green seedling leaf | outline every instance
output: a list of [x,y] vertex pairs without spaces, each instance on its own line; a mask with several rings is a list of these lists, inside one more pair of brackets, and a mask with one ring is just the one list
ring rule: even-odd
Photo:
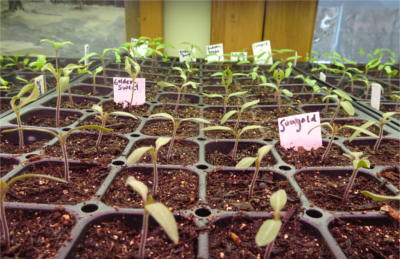
[[65,45],[74,45],[74,43],[70,41],[58,42],[53,41],[48,39],[43,39],[39,42],[46,42],[51,44],[55,49],[59,49]]
[[382,114],[382,119],[385,121],[389,120],[387,119],[395,115],[396,114],[400,113],[398,112],[386,112]]
[[278,234],[282,225],[282,223],[280,220],[270,219],[264,222],[258,231],[255,239],[257,246],[264,246],[274,241]]
[[166,206],[161,203],[157,202],[153,202],[153,203],[146,205],[145,204],[145,208],[150,214],[164,230],[169,237],[175,244],[179,244],[179,240],[178,229],[177,224],[173,215],[168,209]]
[[240,92],[235,92],[228,95],[228,98],[239,96],[242,96],[248,93],[248,91],[238,91]]
[[69,83],[70,79],[69,77],[60,77],[60,87],[59,91],[62,92],[63,92],[69,87]]
[[239,169],[243,169],[243,170],[248,168],[258,159],[255,157],[246,157],[242,159],[236,164],[235,168]]
[[78,62],[79,63],[85,62],[83,61],[87,59],[89,60],[91,57],[97,56],[99,56],[101,55],[95,52],[91,52],[93,53],[89,53],[83,56]]
[[196,89],[198,84],[198,83],[191,81],[185,83],[181,86],[183,87],[187,86],[191,86]]
[[114,111],[116,112],[111,112],[110,115],[122,116],[129,117],[135,119],[137,119],[137,117],[130,113],[126,112],[118,111]]
[[150,151],[153,147],[149,146],[144,146],[146,147],[141,147],[134,150],[129,156],[127,160],[127,165],[130,166],[136,164],[142,157],[146,152]]
[[161,87],[178,87],[174,84],[163,81],[159,82],[156,84]]
[[246,109],[252,106],[256,105],[261,101],[258,99],[256,100],[254,100],[246,103],[241,106],[241,112],[242,112]]
[[168,119],[174,122],[175,120],[170,114],[166,113],[155,113],[157,114],[153,114],[148,117],[151,118],[163,118]]
[[[350,125],[344,125],[343,128],[347,128],[355,130],[355,131],[351,136],[349,139],[350,143],[356,137],[358,137],[360,133],[363,133],[369,136],[373,137],[378,138],[378,136],[370,131],[365,128],[367,128],[375,123],[373,122],[369,121],[359,127]],[[365,127],[362,126],[365,125]]]
[[247,126],[241,129],[239,133],[239,137],[240,136],[245,132],[251,130],[257,129],[261,129],[264,127],[257,125],[251,125]]
[[354,160],[353,163],[354,168],[370,168],[370,161],[366,159],[362,159],[360,160]]
[[203,93],[204,96],[210,98],[224,98],[223,95],[219,94],[211,94]]
[[156,141],[155,146],[156,144],[156,151],[157,151],[163,146],[167,144],[171,139],[170,137],[159,137]]
[[390,196],[377,194],[367,191],[360,191],[360,193],[372,199],[377,201],[394,200],[400,200],[400,195],[394,196]]
[[263,83],[258,86],[265,86],[270,87],[276,90],[278,89],[277,85],[273,83]]
[[147,201],[148,189],[148,188],[143,182],[136,180],[133,176],[129,176],[126,181],[125,185],[130,187],[139,194],[144,202]]
[[[19,103],[17,107],[21,108],[30,103],[31,102],[32,102],[39,98],[40,94],[40,92],[38,86],[34,83],[26,85],[20,90],[20,91],[17,96],[15,96],[13,97],[11,102],[14,102],[11,104],[14,104],[17,99],[19,99]],[[31,92],[28,97],[23,97],[28,91],[32,91]]]
[[281,92],[285,95],[289,97],[293,97],[293,93],[290,91],[286,89],[282,89],[282,91]]
[[185,118],[180,121],[192,121],[200,123],[208,124],[212,123],[211,122],[205,119],[201,118]]
[[273,74],[273,77],[276,82],[281,82],[284,78],[285,74],[283,73],[285,72],[280,69],[276,70],[275,70]]
[[225,131],[234,132],[232,128],[224,126],[208,126],[210,127],[206,127],[201,130],[205,131],[220,130]]
[[221,124],[223,124],[228,120],[234,115],[238,113],[238,111],[236,110],[230,110],[232,111],[227,111],[229,112],[225,113],[221,120]]
[[257,156],[257,158],[260,162],[264,156],[270,152],[273,146],[271,145],[266,145],[262,146],[262,147],[258,149]]
[[270,198],[270,203],[275,213],[281,211],[286,204],[287,200],[287,195],[285,191],[281,189],[273,193]]
[[347,114],[353,116],[355,114],[355,110],[352,104],[348,101],[342,101],[344,102],[340,102],[341,107],[345,110]]

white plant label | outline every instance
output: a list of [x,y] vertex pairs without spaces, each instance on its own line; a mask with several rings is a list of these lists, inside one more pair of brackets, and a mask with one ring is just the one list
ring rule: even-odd
[[247,61],[247,52],[231,52],[230,60],[233,62],[242,61]]
[[44,78],[44,75],[41,75],[35,78],[34,79],[35,83],[38,85],[39,89],[41,95],[45,94],[47,90],[47,87],[46,82]]
[[320,72],[319,77],[320,80],[324,82],[326,82],[326,75],[322,72]]
[[[89,44],[85,44],[84,47],[84,55],[85,57],[88,53],[89,55]],[[87,66],[88,64],[88,58],[85,58],[84,61],[84,65]]]
[[271,65],[273,64],[272,51],[271,47],[270,42],[268,39],[267,41],[257,42],[252,44],[252,48],[254,57],[254,62],[257,64],[264,64]]
[[316,126],[320,125],[320,116],[319,112],[314,112],[310,113],[300,114],[281,118],[278,119],[278,123],[280,140],[280,144],[284,149],[294,148],[296,151],[299,147],[303,147],[306,150],[316,149],[322,146],[322,141],[321,128],[317,127],[308,134],[309,130]]
[[223,44],[221,43],[217,44],[209,45],[206,46],[206,60],[209,62],[216,61],[220,61],[220,62],[224,61],[224,55]]
[[113,77],[114,103],[122,103],[123,107],[127,107],[129,104],[134,105],[140,105],[144,104],[146,100],[145,95],[145,78],[137,78],[133,83],[131,78],[119,77]]
[[376,109],[379,110],[380,110],[380,103],[382,87],[380,84],[376,83],[372,83],[371,86],[371,106]]
[[[135,47],[134,48],[134,49],[136,53],[131,53],[132,56],[146,57],[147,55],[148,46],[148,42],[147,41]],[[131,38],[131,43],[137,43],[138,41],[139,40],[135,38]]]
[[190,59],[192,56],[192,60],[191,61],[194,62],[196,61],[196,58],[194,57],[195,49],[192,49],[191,52],[187,50],[183,49],[180,49],[179,52],[179,59],[180,63],[186,62],[190,62]]

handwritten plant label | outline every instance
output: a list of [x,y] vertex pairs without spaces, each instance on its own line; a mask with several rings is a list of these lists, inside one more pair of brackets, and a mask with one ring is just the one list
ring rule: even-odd
[[230,60],[233,62],[242,61],[247,61],[247,52],[231,52]]
[[35,78],[34,79],[35,83],[38,85],[39,89],[41,95],[45,94],[47,90],[47,87],[46,82],[44,78],[44,75],[41,75]]
[[184,49],[180,49],[179,52],[179,62],[182,63],[186,61],[186,62],[190,62],[190,58],[192,57],[192,62],[195,62],[196,60],[195,56],[194,58],[195,49],[193,49],[190,51]]
[[380,84],[376,83],[372,83],[371,86],[371,100],[370,102],[372,107],[378,110],[380,110],[380,103],[382,87]]
[[269,40],[266,41],[258,42],[252,44],[252,48],[254,57],[254,62],[257,64],[266,64],[271,65],[273,64],[272,53],[271,45]]
[[[89,44],[85,44],[84,47],[84,55],[85,57],[88,53],[89,55]],[[84,61],[84,65],[87,66],[88,64],[88,58],[85,58]]]
[[324,82],[326,82],[326,75],[322,72],[320,72],[319,77],[320,80]]
[[219,61],[221,62],[224,61],[224,55],[223,44],[221,43],[217,44],[209,45],[206,46],[206,59],[208,62]]
[[129,104],[136,105],[140,105],[144,104],[146,100],[145,95],[145,78],[137,78],[133,83],[131,78],[119,77],[113,77],[114,103],[122,103],[123,107],[127,107]]
[[313,112],[311,113],[299,114],[281,118],[278,119],[278,123],[280,140],[280,145],[286,149],[293,148],[297,151],[298,147],[302,147],[306,150],[316,149],[322,146],[322,141],[321,128],[317,128],[313,130],[308,134],[309,130],[314,127],[320,124],[320,116],[319,112]]
[[[136,53],[132,53],[131,51],[131,55],[134,56],[146,57],[148,48],[148,43],[147,41],[135,47],[134,48],[134,49]],[[131,38],[131,43],[137,43],[138,41],[139,40],[135,38]]]

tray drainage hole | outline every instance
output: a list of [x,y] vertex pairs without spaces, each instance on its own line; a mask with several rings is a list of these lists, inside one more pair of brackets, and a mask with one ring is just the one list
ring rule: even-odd
[[70,128],[64,128],[61,130],[66,132],[70,130]]
[[88,213],[94,212],[98,209],[98,205],[94,204],[86,204],[88,205],[84,205],[81,209],[83,212]]
[[210,215],[211,213],[211,211],[209,209],[205,208],[200,208],[195,210],[195,215],[196,215],[200,217],[206,217]]
[[144,115],[141,117],[145,118],[149,118],[149,116],[148,115]]
[[156,101],[151,101],[152,105],[153,104],[159,103]]
[[139,137],[140,135],[136,133],[129,135],[132,137]]
[[112,164],[115,165],[120,166],[125,164],[124,161],[118,160],[117,161],[113,161]]
[[206,106],[203,104],[198,104],[199,108],[200,107]]
[[265,138],[262,140],[269,142],[273,141],[272,140],[271,138]]
[[28,154],[30,155],[26,155],[25,158],[28,159],[33,157],[37,155],[35,154]]
[[334,140],[339,140],[339,138],[338,137],[334,137]]
[[199,169],[203,170],[208,169],[208,166],[203,164],[202,164],[195,166]]
[[95,111],[93,110],[90,109],[86,110],[86,112],[91,113]]
[[279,165],[279,169],[286,171],[288,171],[292,169],[288,166],[284,165],[280,166]]
[[320,218],[324,215],[319,211],[314,209],[308,209],[310,210],[306,210],[306,214],[310,217],[315,218]]
[[198,137],[200,138],[197,138],[197,140],[201,141],[205,141],[206,139],[202,137]]

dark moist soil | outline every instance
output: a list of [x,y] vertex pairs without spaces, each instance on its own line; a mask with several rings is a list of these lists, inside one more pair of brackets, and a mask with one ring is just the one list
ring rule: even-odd
[[364,190],[383,195],[394,195],[386,189],[385,186],[376,180],[358,172],[358,174],[347,201],[343,201],[342,197],[349,181],[352,172],[350,171],[341,173],[335,172],[327,172],[313,171],[311,172],[302,172],[295,175],[296,179],[309,201],[314,205],[328,210],[337,211],[365,211],[372,210],[379,211],[380,207],[386,204],[398,208],[398,202],[375,201],[359,193],[359,191]]
[[377,175],[386,179],[386,181],[390,182],[391,183],[399,189],[400,189],[400,170],[398,165],[397,167],[379,172]]
[[[223,101],[224,102],[222,98],[215,98],[203,97],[203,103],[207,105],[223,105]],[[238,97],[231,97],[230,99],[229,97],[228,105],[239,105],[243,104],[243,102],[242,98]]]
[[[176,104],[177,100],[177,95],[161,95],[158,101],[162,103],[165,103]],[[180,104],[196,104],[199,102],[193,98],[193,99],[189,97],[181,95],[180,102]]]
[[[67,141],[67,150],[69,159],[74,159],[83,161],[88,162],[96,162],[102,164],[108,164],[113,159],[121,155],[127,144],[128,140],[122,137],[115,135],[108,135],[104,134],[98,150],[97,150],[95,145],[97,140],[98,134],[80,133],[70,135]],[[45,147],[45,154],[54,157],[62,157],[61,148],[58,142],[53,145]]]
[[337,145],[333,144],[330,151],[325,159],[321,162],[321,158],[325,150],[327,144],[323,143],[324,146],[317,149],[313,149],[309,151],[300,148],[296,151],[293,149],[287,149],[287,150],[280,146],[279,142],[274,146],[277,150],[283,161],[294,166],[298,169],[304,167],[327,166],[351,166],[351,161],[342,154],[344,153]]
[[[73,255],[70,258],[88,259],[93,258],[138,258],[138,254],[140,241],[141,221],[141,217],[129,216],[121,215],[92,224],[82,237],[82,241],[75,246]],[[198,231],[196,226],[189,220],[181,219],[177,221],[179,233],[179,243],[176,245],[169,239],[162,228],[151,220],[150,226],[147,239],[145,252],[146,258],[164,258],[168,259],[177,258],[195,258],[197,251],[197,243]]]
[[268,139],[279,139],[279,131],[278,122],[276,121],[265,121],[260,125],[264,127],[263,132],[263,138]]
[[175,105],[171,105],[167,104],[168,105],[156,106],[155,106],[151,112],[152,114],[159,113],[164,113],[162,112],[168,113],[174,117],[175,118],[182,118],[199,117],[201,112],[199,108],[192,106],[178,106],[178,110],[179,111],[175,112]]
[[0,133],[0,153],[19,154],[28,153],[42,148],[50,139],[36,140],[37,139],[27,142],[29,141],[24,141],[24,145],[23,148],[19,148],[18,140],[17,138],[17,143],[12,142],[7,139],[4,135]]
[[281,117],[284,117],[292,115],[299,114],[300,112],[294,108],[290,107],[284,107],[286,106],[280,108],[282,109],[280,110],[279,111],[277,107],[269,108],[257,108],[253,109],[254,113],[253,114],[253,118],[262,122],[265,121],[275,120]]
[[[255,237],[258,230],[265,219],[259,219],[242,216],[233,216],[225,219],[221,222],[211,225],[210,238],[210,258],[216,259],[227,258],[239,258],[258,259],[263,257],[265,251],[265,247],[258,247],[255,243]],[[295,218],[291,218],[274,242],[271,258],[307,258],[312,259],[319,258],[324,259],[333,257],[328,247],[317,231],[301,222]]]
[[59,208],[54,211],[42,211],[6,209],[6,214],[8,221],[8,225],[10,229],[10,236],[11,242],[9,250],[2,249],[0,254],[2,258],[52,258],[56,255],[57,251],[63,244],[66,240],[70,239],[70,231],[75,224],[76,219],[65,211],[63,208]]
[[[199,89],[198,88],[194,88],[190,86],[188,86],[187,88],[186,86],[185,93],[199,94],[197,93],[199,93]],[[177,91],[178,90],[174,87],[160,87],[158,88],[164,92],[169,92],[173,93]],[[178,86],[180,86],[179,83]],[[197,81],[199,80],[194,80]]]
[[140,105],[131,107],[127,106],[124,108],[122,104],[117,104],[113,102],[115,101],[108,101],[103,103],[103,110],[106,112],[120,111],[129,112],[135,115],[143,116],[148,114],[149,105],[147,104]]
[[[129,117],[125,117],[112,115],[108,117],[105,127],[113,130],[112,133],[117,133],[124,134],[134,132],[140,122],[140,119],[134,119]],[[80,126],[85,125],[96,125],[101,126],[101,121],[93,115],[88,117],[83,121],[79,124]]]
[[[152,120],[146,122],[141,131],[141,133],[151,136],[172,136],[173,124],[173,122],[169,120]],[[198,135],[199,133],[199,125],[196,123],[189,121],[185,121],[180,124],[180,125],[177,131],[177,134],[178,138],[183,138],[194,137]]]
[[[400,112],[400,104],[396,106],[395,104],[381,104],[380,109],[383,112]],[[399,120],[400,120],[400,113],[398,113],[393,116],[393,117]]]
[[[170,160],[167,160],[167,155],[169,143],[161,147],[158,152],[158,164],[163,164],[184,165],[189,165],[197,163],[199,154],[199,148],[197,144],[193,142],[184,141],[179,139],[176,139],[173,146]],[[155,139],[144,139],[136,142],[131,152],[139,147],[146,146],[155,145]],[[147,152],[138,163],[152,163],[151,157]]]
[[400,235],[399,224],[393,220],[387,219],[381,219],[367,221],[360,219],[353,219],[352,221],[342,220],[338,219],[330,230],[332,234],[345,254],[349,258],[399,258],[400,243],[399,241]]
[[[215,130],[211,131],[205,131],[205,134],[208,138],[213,139],[233,139],[235,138],[233,134],[231,132],[218,130]],[[255,130],[251,130],[247,131],[241,135],[241,139],[246,139],[263,138],[264,136],[264,129],[253,129]],[[231,121],[224,123],[223,126],[227,126],[233,128],[235,127],[236,122],[232,122]],[[238,128],[240,129],[252,124],[245,122],[240,122]]]
[[[28,125],[34,126],[51,127],[55,127],[55,114],[30,114],[32,115],[28,117],[23,119],[23,124]],[[65,114],[61,113],[60,116],[60,127],[64,127],[69,125],[73,123],[80,118],[80,114],[71,113]]]
[[[63,97],[62,100],[61,104],[61,108],[74,109],[89,109],[93,106],[92,105],[97,103],[97,101],[95,100],[83,98],[73,98],[74,103],[71,103],[68,97]],[[56,106],[57,97],[52,99],[44,105],[47,107],[51,107],[55,108]]]
[[[358,126],[358,127],[365,123],[367,121],[357,119],[351,120],[352,119],[347,119],[345,120],[334,120],[333,124],[335,124],[339,126],[347,125]],[[354,133],[354,129],[344,128],[343,128],[339,131],[338,136],[345,137],[349,137]],[[368,128],[368,130],[377,135],[379,135],[379,127],[375,125],[372,126]],[[327,131],[325,127],[323,131],[323,136],[327,137],[329,136],[330,138],[330,131]],[[357,137],[363,137],[367,136],[366,134],[362,133]],[[388,134],[384,129],[384,136]],[[326,122],[331,122],[327,119]]]
[[[215,107],[205,108],[203,113],[203,117],[207,119],[216,120],[218,121],[223,117],[224,113],[223,106],[218,106],[220,107]],[[249,108],[241,115],[241,119],[246,118],[247,121],[250,121],[255,120],[255,114],[254,109]],[[240,109],[239,105],[238,107],[228,107],[226,108],[226,112],[228,112],[232,110],[240,110]],[[238,119],[236,114],[232,116],[231,116],[230,120]]]
[[355,143],[355,140],[351,143],[345,142],[346,147],[347,147],[353,152],[363,152],[364,156],[371,162],[371,166],[378,165],[389,165],[398,166],[400,162],[400,142],[393,140],[387,140],[383,139],[378,150],[376,153],[373,150],[374,145],[376,140],[369,141],[366,143]]
[[[213,165],[222,166],[234,166],[243,158],[249,156],[256,157],[258,149],[263,145],[257,143],[239,142],[237,152],[236,159],[234,160],[231,155],[231,151],[234,145],[234,142],[220,142],[219,148],[223,147],[221,151],[214,148],[206,148],[206,153],[205,157],[207,162]],[[265,156],[261,163],[261,167],[272,166],[276,162],[272,155],[270,154]],[[217,142],[210,142],[214,144]]]
[[[159,181],[156,200],[161,202],[168,207],[174,210],[189,209],[195,206],[198,195],[198,176],[194,173],[186,170],[172,169],[158,169],[159,175]],[[142,208],[143,204],[142,200],[137,192],[133,191],[130,187],[126,187],[125,183],[128,176],[133,176],[147,185],[150,191],[152,190],[153,182],[153,168],[131,168],[120,172],[109,187],[103,199],[106,204],[114,207],[123,208]]]
[[322,101],[323,97],[323,96],[315,94],[313,98],[311,98],[312,96],[311,94],[307,94],[305,95],[295,95],[291,98],[293,102],[294,102],[300,105],[301,104],[323,104],[324,102]]
[[203,86],[203,93],[212,94],[225,94],[225,89],[224,87],[219,85],[220,86]]
[[89,85],[89,89],[82,89],[73,87],[71,88],[71,92],[74,94],[82,95],[93,96],[101,96],[108,95],[112,90],[110,87],[110,91],[105,93],[103,91],[99,91],[98,89],[102,89],[103,90],[108,88],[106,87],[97,87],[96,92],[97,93],[93,93],[92,88],[93,90],[93,87]]
[[[86,201],[94,197],[98,188],[102,183],[104,179],[108,174],[107,166],[83,164],[70,164],[70,182],[66,184],[42,178],[31,178],[21,181],[19,181],[13,185],[6,197],[7,201],[24,202],[62,204],[74,204]],[[24,174],[31,173],[49,175],[64,179],[64,164],[44,162],[31,165],[23,171]]]
[[19,164],[18,163],[16,160],[3,157],[0,157],[0,177],[3,177],[5,175]]
[[288,201],[285,207],[285,210],[296,206],[300,206],[300,203],[295,192],[286,179],[272,172],[260,171],[258,176],[253,195],[249,200],[248,194],[249,188],[254,172],[255,171],[213,171],[207,174],[207,200],[212,209],[218,209],[230,211],[268,211],[272,210],[269,204],[270,195],[274,192],[280,189],[284,189],[288,195]]
[[10,102],[10,100],[1,100],[0,103],[0,113],[2,113],[11,109]]
[[[257,99],[261,100],[260,101],[259,105],[277,105],[278,101],[276,100],[274,96],[269,93],[263,93],[261,94],[259,93],[250,97],[254,100]],[[282,94],[281,99],[281,104],[283,105],[288,104],[291,102],[288,98],[287,100]]]

